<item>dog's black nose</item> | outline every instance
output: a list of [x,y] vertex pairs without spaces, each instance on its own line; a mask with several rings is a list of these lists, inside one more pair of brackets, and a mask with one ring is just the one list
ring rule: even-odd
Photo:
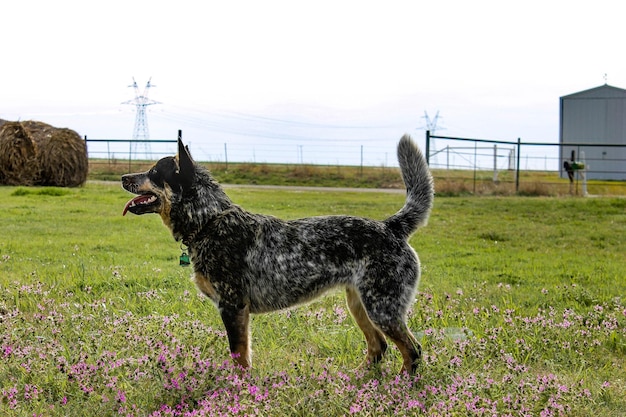
[[132,184],[133,184],[132,176],[130,174],[126,174],[121,177],[122,184],[124,187],[129,186]]

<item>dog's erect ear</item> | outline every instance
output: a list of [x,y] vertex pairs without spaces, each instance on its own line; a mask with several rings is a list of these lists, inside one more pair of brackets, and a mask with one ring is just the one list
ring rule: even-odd
[[195,170],[194,166],[194,162],[190,155],[188,147],[185,146],[179,138],[178,143],[178,154],[181,184],[184,190],[190,187],[193,181]]

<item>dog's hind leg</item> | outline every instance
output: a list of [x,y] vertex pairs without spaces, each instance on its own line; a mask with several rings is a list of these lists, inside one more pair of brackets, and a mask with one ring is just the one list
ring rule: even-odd
[[403,358],[403,370],[413,375],[417,370],[422,355],[421,346],[406,324],[406,323],[400,321],[393,324],[383,326],[383,332],[398,346]]
[[250,368],[251,364],[250,334],[249,325],[249,305],[241,306],[232,306],[228,305],[219,307],[221,317],[227,332],[231,354],[236,363],[240,365],[244,368]]
[[[403,298],[408,299],[408,297],[398,296],[394,296],[391,294],[377,295],[371,291],[367,293],[361,293],[361,297],[362,305],[372,324],[395,343],[403,356],[403,369],[410,374],[414,374],[421,359],[421,346],[406,324],[405,311],[401,306]],[[387,302],[380,302],[383,300]]]
[[382,332],[376,328],[369,318],[356,289],[352,287],[347,287],[346,292],[347,304],[353,317],[364,334],[367,342],[367,353],[366,364],[378,363],[382,358],[387,348],[387,344],[384,336]]

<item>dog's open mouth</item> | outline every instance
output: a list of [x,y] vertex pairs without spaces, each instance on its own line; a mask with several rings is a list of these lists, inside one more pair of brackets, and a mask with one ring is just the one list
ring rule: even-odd
[[157,196],[153,194],[142,194],[132,199],[128,202],[124,208],[123,212],[123,216],[129,211],[134,214],[138,215],[142,214],[155,212],[155,208],[159,205],[159,200]]

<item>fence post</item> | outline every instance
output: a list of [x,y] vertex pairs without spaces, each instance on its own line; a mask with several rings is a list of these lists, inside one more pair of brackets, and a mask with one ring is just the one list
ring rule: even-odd
[[474,144],[474,152],[473,181],[473,193],[475,196],[476,192],[477,170],[477,141],[475,141]]
[[494,167],[493,182],[496,183],[498,182],[498,176],[497,157],[497,144],[494,144],[494,156],[493,161]]
[[519,191],[519,184],[520,168],[521,148],[521,141],[519,137],[517,140],[517,145],[516,166],[516,193],[520,192]]
[[426,130],[426,147],[425,151],[426,161],[429,166],[430,164],[430,131],[428,130]]
[[[577,170],[576,173],[576,195],[578,195],[578,186],[580,175]],[[580,159],[581,152],[581,148],[579,144],[577,147],[577,152]],[[572,151],[572,162],[576,161],[575,160],[574,154]]]
[[363,145],[361,145],[360,148],[360,176],[363,176]]

